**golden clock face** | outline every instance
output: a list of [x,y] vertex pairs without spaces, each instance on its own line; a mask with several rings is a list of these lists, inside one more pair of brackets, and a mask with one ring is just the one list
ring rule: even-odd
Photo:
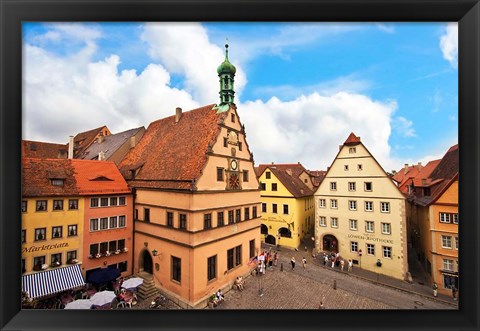
[[232,160],[231,163],[231,169],[233,170],[237,170],[238,166],[238,164],[236,160]]
[[230,189],[239,189],[240,185],[239,184],[239,178],[237,174],[230,174],[229,181],[229,182]]

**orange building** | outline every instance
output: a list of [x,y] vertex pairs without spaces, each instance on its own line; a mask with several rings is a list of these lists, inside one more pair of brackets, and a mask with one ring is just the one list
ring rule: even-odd
[[414,246],[418,254],[418,258],[431,278],[431,282],[437,282],[439,293],[450,294],[452,285],[458,289],[459,284],[458,277],[458,249],[459,245],[458,226],[459,219],[458,210],[458,144],[451,147],[432,172],[428,178],[414,178],[413,189],[414,195],[410,196],[411,213],[414,241]]
[[233,82],[235,68],[228,60],[228,55],[218,69],[221,87],[221,101],[219,105],[210,105],[184,112],[178,107],[174,115],[151,123],[140,141],[127,155],[119,165],[120,171],[134,190],[135,200],[135,221],[134,272],[145,272],[151,274],[157,286],[169,297],[184,307],[205,307],[210,296],[220,288],[230,289],[236,277],[248,273],[253,266],[249,266],[249,260],[258,254],[260,246],[260,189],[255,175],[253,157],[246,142],[245,131],[233,100]]
[[89,280],[89,273],[99,268],[110,267],[118,268],[123,276],[130,275],[132,270],[133,226],[133,197],[125,181],[114,162],[106,161],[72,160],[76,175],[77,187],[84,200],[83,235],[83,254],[84,258],[82,269],[87,281]]

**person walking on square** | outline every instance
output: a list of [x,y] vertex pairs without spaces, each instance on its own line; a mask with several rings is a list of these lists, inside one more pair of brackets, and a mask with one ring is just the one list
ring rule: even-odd
[[345,263],[344,259],[341,259],[340,264],[342,273],[344,270]]
[[328,262],[330,260],[328,259],[328,255],[324,254],[324,262],[323,263],[325,267]]
[[434,297],[437,297],[437,294],[438,286],[436,282],[434,282],[432,286],[433,292]]
[[307,261],[305,257],[303,257],[302,262],[304,271],[306,269],[306,265]]
[[295,257],[293,257],[291,258],[291,262],[292,270],[296,269],[295,268]]
[[323,301],[321,301],[318,309],[325,309],[325,307],[323,303]]
[[274,254],[274,266],[277,266],[278,260],[278,254],[276,251]]
[[352,259],[349,259],[348,264],[348,272],[351,272],[353,267],[353,263]]

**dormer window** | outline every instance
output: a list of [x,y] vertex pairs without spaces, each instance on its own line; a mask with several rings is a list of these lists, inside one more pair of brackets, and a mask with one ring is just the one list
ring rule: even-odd
[[349,153],[352,154],[356,153],[356,148],[354,147],[350,147],[349,149]]
[[231,115],[231,119],[232,123],[235,123],[235,114],[232,113]]
[[54,186],[64,186],[64,179],[51,179],[51,184]]

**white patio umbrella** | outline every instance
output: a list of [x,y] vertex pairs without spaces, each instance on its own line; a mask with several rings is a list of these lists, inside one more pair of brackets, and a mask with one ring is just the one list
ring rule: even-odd
[[66,304],[66,305],[64,309],[90,309],[93,303],[88,299],[79,299]]
[[122,287],[127,289],[131,288],[135,288],[139,286],[143,283],[143,279],[138,277],[134,277],[127,280],[122,283]]
[[103,291],[95,293],[90,299],[89,299],[91,303],[95,305],[102,306],[108,303],[111,303],[116,296],[114,292],[112,291]]

